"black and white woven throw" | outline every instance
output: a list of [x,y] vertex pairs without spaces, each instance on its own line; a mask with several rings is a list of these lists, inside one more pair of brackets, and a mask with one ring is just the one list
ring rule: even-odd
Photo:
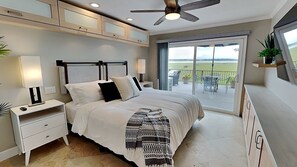
[[160,109],[154,110],[146,108],[140,108],[139,111],[135,112],[129,120],[127,124],[126,131],[126,148],[131,149],[142,148],[143,150],[145,161],[145,166],[172,166],[172,152],[170,148],[170,126],[169,121],[166,116],[162,116],[162,110]]

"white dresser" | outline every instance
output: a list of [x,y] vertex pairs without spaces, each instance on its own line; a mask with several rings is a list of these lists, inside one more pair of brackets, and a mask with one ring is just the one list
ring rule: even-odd
[[[65,143],[68,145],[68,141],[66,135],[68,134],[66,118],[65,110],[65,106],[62,102],[55,100],[50,100],[45,102],[46,103],[41,105],[30,107],[24,106],[15,107],[11,109],[11,115],[16,143],[19,149],[20,153],[25,153],[25,163],[26,167],[29,163],[30,155],[31,150],[57,139],[63,137]],[[22,112],[21,107],[26,107],[27,110]]]

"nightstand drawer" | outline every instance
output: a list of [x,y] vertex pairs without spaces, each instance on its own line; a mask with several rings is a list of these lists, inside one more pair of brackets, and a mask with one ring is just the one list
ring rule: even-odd
[[21,127],[22,135],[23,138],[26,138],[35,134],[42,132],[60,125],[63,124],[65,125],[66,121],[65,122],[64,114],[59,114],[59,115],[42,120],[29,124],[25,125]]
[[68,134],[65,124],[59,126],[46,131],[29,137],[25,139],[24,140],[24,148],[25,152],[36,148],[47,143],[57,139]]

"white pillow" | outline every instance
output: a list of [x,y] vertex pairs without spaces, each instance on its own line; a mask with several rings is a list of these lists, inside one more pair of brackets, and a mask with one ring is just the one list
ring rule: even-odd
[[74,103],[77,105],[80,104],[85,104],[91,102],[100,101],[98,100],[103,100],[104,98],[102,94],[101,90],[98,84],[99,83],[103,83],[108,81],[102,80],[97,80],[99,81],[85,82],[83,83],[67,84],[65,86],[68,90]]
[[131,76],[125,76],[123,77],[113,77],[111,78],[114,82],[117,87],[118,90],[120,94],[123,101],[125,101],[132,98],[140,95],[139,89],[138,89],[133,80]]

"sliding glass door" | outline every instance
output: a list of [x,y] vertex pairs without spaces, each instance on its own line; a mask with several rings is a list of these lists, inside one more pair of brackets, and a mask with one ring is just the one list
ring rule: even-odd
[[[198,96],[204,108],[219,111],[233,113],[239,112],[239,102],[243,78],[243,74],[245,55],[245,44],[246,40],[245,36],[240,38],[233,38],[217,39],[170,44],[169,51],[169,84],[172,77],[179,73],[178,84],[176,77],[170,89],[172,91],[186,93]],[[185,80],[191,78],[187,81]]]

